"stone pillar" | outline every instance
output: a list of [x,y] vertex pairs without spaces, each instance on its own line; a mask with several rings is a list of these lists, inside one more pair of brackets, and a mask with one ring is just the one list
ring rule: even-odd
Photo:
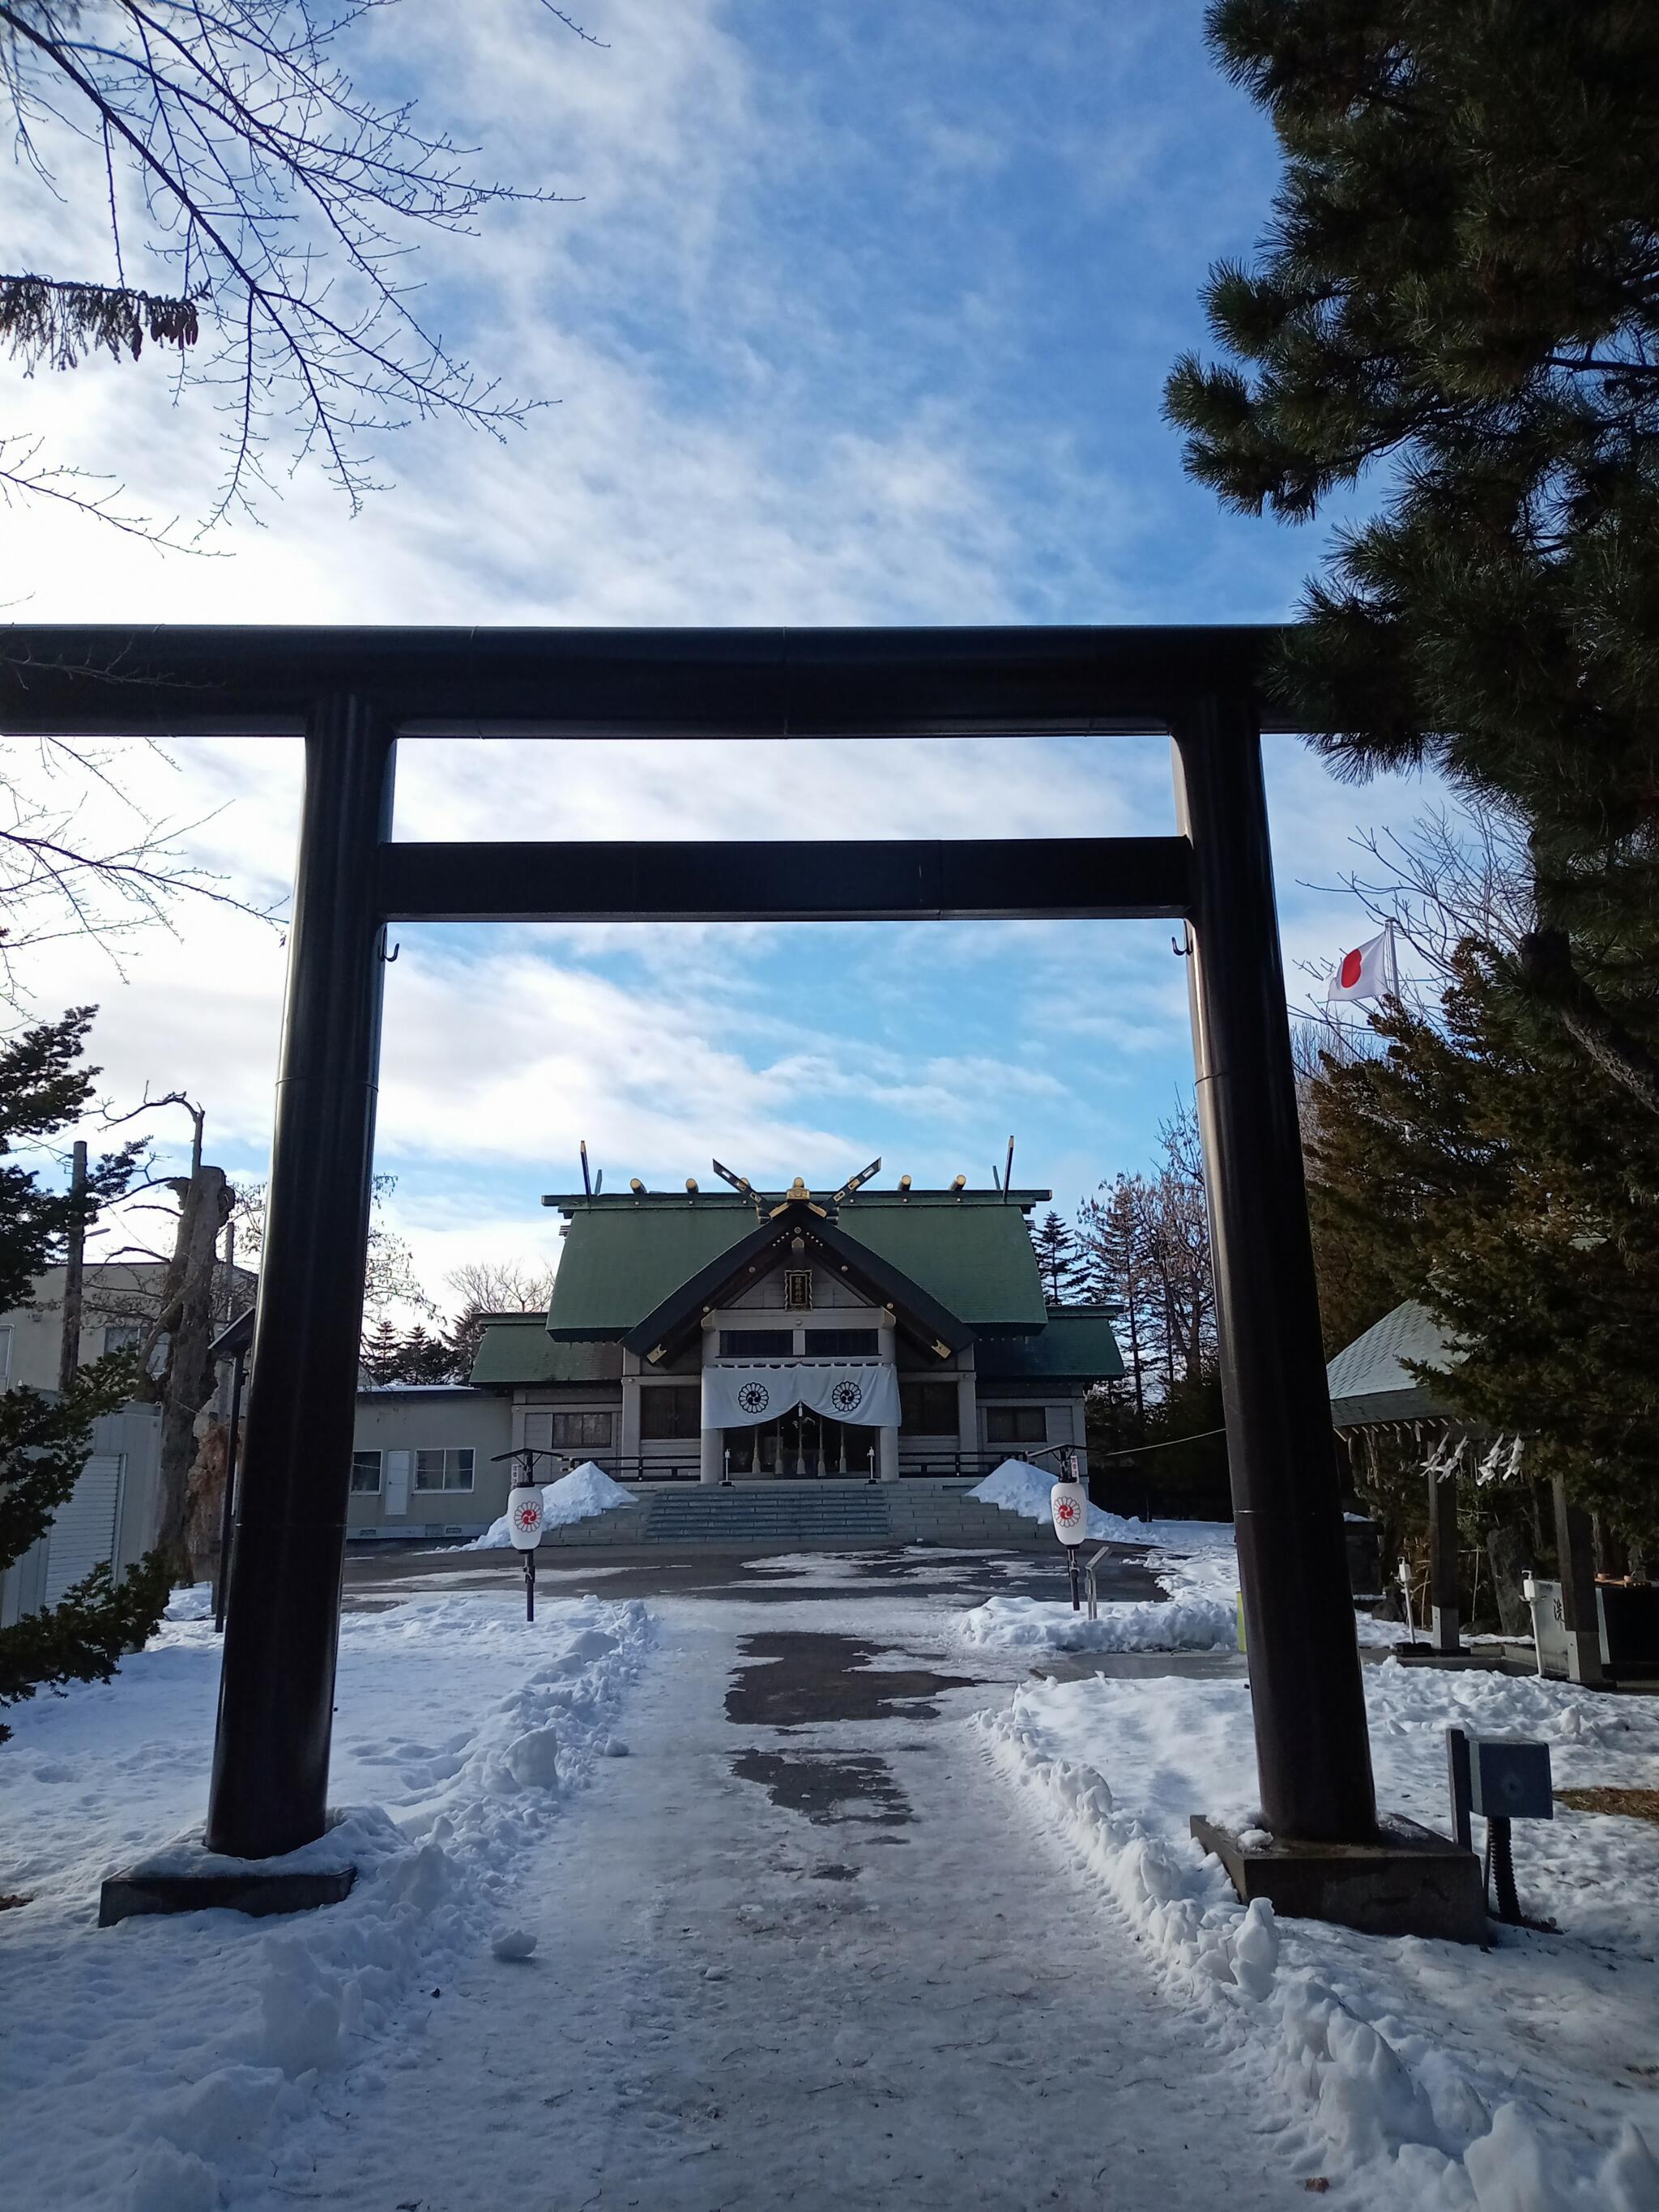
[[1563,1481],[1558,1477],[1552,1481],[1564,1624],[1567,1637],[1569,1680],[1589,1687],[1604,1685],[1595,1589],[1591,1516],[1584,1509],[1569,1501]]

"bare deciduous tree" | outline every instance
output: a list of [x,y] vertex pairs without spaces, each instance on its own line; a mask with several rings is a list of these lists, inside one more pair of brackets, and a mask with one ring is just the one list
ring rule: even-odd
[[459,1299],[462,1310],[483,1314],[545,1310],[550,1303],[555,1269],[538,1261],[479,1261],[466,1262],[449,1272],[445,1280]]
[[[94,350],[137,362],[147,342],[172,353],[175,386],[207,386],[223,410],[226,469],[209,521],[248,507],[264,484],[274,433],[293,466],[313,458],[356,507],[373,484],[374,441],[413,418],[446,415],[499,435],[527,410],[457,354],[416,301],[408,255],[423,235],[468,234],[491,205],[552,197],[475,175],[468,148],[418,122],[413,100],[376,98],[359,88],[345,58],[355,33],[387,3],[381,0],[0,0],[0,94],[11,107],[18,155],[61,204],[104,232],[108,270],[0,276],[0,339],[25,368],[70,369]],[[128,513],[72,468],[48,460],[28,434],[0,437],[0,492],[51,497],[147,535],[170,537],[171,528]],[[564,11],[540,0],[542,9],[584,39],[588,36]]]
[[[397,1186],[395,1176],[374,1176],[365,1276],[363,1326],[365,1334],[397,1312],[434,1319],[438,1310],[419,1280],[410,1247],[381,1218],[380,1208]],[[256,1256],[264,1249],[267,1184],[258,1182],[237,1184],[234,1193],[234,1215],[246,1250]]]
[[1169,1397],[1179,1385],[1196,1381],[1213,1365],[1214,1302],[1201,1149],[1194,1111],[1184,1105],[1158,1129],[1162,1158],[1152,1176],[1121,1174],[1081,1208],[1080,1231],[1091,1292],[1117,1310],[1119,1338],[1138,1418],[1144,1418],[1148,1399]]
[[[66,738],[0,741],[0,1002],[21,1010],[30,995],[22,954],[68,938],[83,938],[96,945],[125,981],[124,948],[133,933],[155,926],[173,928],[173,907],[186,894],[276,926],[274,915],[233,895],[222,880],[185,858],[182,842],[211,818],[156,816],[134,797],[130,768],[124,773],[112,746]],[[100,824],[88,802],[94,797],[106,805],[110,822]],[[158,746],[148,746],[151,757],[166,759]]]

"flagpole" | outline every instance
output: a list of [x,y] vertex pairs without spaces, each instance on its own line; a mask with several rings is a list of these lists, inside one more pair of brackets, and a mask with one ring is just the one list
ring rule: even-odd
[[1397,1000],[1401,997],[1395,931],[1397,926],[1394,917],[1389,916],[1386,921],[1389,964],[1391,981],[1391,995]]

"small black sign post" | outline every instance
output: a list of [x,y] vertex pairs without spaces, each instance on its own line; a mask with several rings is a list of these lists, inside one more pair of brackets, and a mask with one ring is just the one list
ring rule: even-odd
[[555,1456],[544,1448],[520,1447],[514,1450],[495,1455],[491,1464],[511,1461],[513,1467],[507,1514],[508,1532],[513,1546],[521,1553],[525,1584],[526,1623],[534,1621],[536,1556],[544,1528],[543,1496],[536,1480],[536,1461],[541,1456]]

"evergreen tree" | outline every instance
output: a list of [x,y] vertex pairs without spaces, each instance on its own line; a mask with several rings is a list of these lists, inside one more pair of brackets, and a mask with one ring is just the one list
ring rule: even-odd
[[465,1380],[465,1373],[459,1371],[457,1352],[447,1340],[429,1335],[422,1325],[416,1323],[400,1341],[398,1352],[396,1379],[410,1383],[437,1384]]
[[[50,1190],[15,1158],[18,1147],[37,1144],[76,1121],[88,1105],[95,1070],[79,1066],[92,1011],[82,1007],[0,1042],[0,1310],[28,1303],[34,1279],[53,1260],[74,1221],[76,1201],[70,1192]],[[130,1355],[114,1354],[81,1368],[68,1390],[50,1395],[21,1386],[0,1395],[0,1569],[14,1562],[48,1529],[56,1509],[69,1499],[90,1450],[92,1421],[119,1407],[131,1395],[137,1365]],[[39,1684],[110,1679],[125,1651],[140,1646],[161,1617],[169,1582],[160,1556],[153,1553],[114,1585],[109,1563],[101,1564],[54,1607],[0,1630],[0,1707],[31,1698]],[[140,1148],[130,1146],[98,1162],[88,1173],[86,1218],[127,1188]]]
[[1528,1477],[1562,1476],[1579,1498],[1638,1543],[1659,1535],[1659,1378],[1653,1358],[1653,1316],[1659,1309],[1659,1123],[1630,1111],[1620,1086],[1599,1069],[1539,1060],[1535,1042],[1484,965],[1471,954],[1443,1001],[1443,1026],[1396,1005],[1375,1019],[1389,1048],[1380,1059],[1328,1063],[1315,1084],[1318,1112],[1309,1149],[1315,1220],[1361,1255],[1381,1307],[1419,1297],[1464,1351],[1431,1381],[1440,1398],[1497,1434],[1522,1437]]
[[1192,472],[1237,510],[1307,520],[1370,470],[1382,484],[1374,519],[1341,533],[1270,677],[1337,767],[1354,774],[1429,759],[1467,790],[1517,808],[1529,828],[1538,921],[1489,981],[1510,990],[1535,1035],[1553,1028],[1650,1111],[1659,1115],[1659,11],[1601,0],[1215,0],[1206,20],[1220,64],[1270,114],[1286,160],[1272,224],[1254,266],[1217,266],[1204,293],[1211,331],[1232,362],[1178,362],[1165,395]]
[[372,1384],[382,1385],[397,1380],[400,1353],[400,1339],[390,1319],[383,1316],[363,1332],[360,1346],[360,1363]]
[[1080,1294],[1085,1271],[1076,1234],[1052,1206],[1041,1223],[1033,1226],[1030,1234],[1048,1304],[1052,1306],[1062,1304]]
[[487,1319],[486,1310],[470,1302],[462,1310],[450,1328],[445,1340],[457,1379],[463,1381],[469,1379],[482,1342]]

